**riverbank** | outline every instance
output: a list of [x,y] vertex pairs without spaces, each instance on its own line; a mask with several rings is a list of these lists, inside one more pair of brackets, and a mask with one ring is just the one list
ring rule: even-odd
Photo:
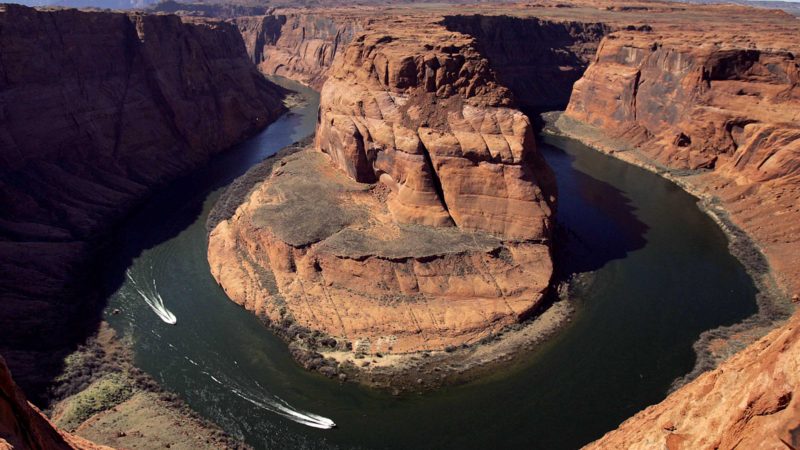
[[712,193],[702,180],[710,174],[707,170],[681,170],[671,169],[657,163],[623,140],[610,137],[592,126],[576,121],[557,112],[542,113],[544,125],[542,132],[574,139],[598,151],[656,174],[672,182],[691,195],[698,199],[698,208],[713,219],[728,238],[730,253],[739,260],[753,280],[758,292],[756,296],[758,313],[734,325],[720,327],[703,332],[693,346],[698,358],[693,371],[673,382],[673,391],[703,373],[716,367],[728,358],[765,335],[788,319],[794,309],[788,292],[789,288],[778,281],[763,250],[747,232],[736,224],[720,199]]
[[[395,393],[425,391],[474,379],[514,360],[521,360],[520,356],[568,321],[572,308],[569,302],[547,287],[548,280],[525,279],[528,284],[541,281],[541,289],[531,293],[533,307],[527,304],[522,322],[495,321],[487,324],[487,332],[473,331],[466,343],[445,343],[432,350],[427,341],[423,349],[399,349],[397,338],[386,344],[384,338],[372,342],[367,338],[353,340],[305,323],[289,310],[288,301],[277,288],[274,270],[276,256],[269,252],[270,246],[262,242],[255,244],[255,254],[250,252],[247,240],[264,232],[260,225],[236,239],[226,237],[232,223],[246,219],[252,206],[300,193],[303,199],[314,197],[314,193],[337,191],[333,184],[300,189],[296,187],[264,198],[262,191],[272,176],[288,180],[296,170],[310,170],[304,164],[310,164],[323,154],[314,151],[296,154],[312,142],[308,138],[283,149],[275,155],[254,166],[230,185],[221,195],[210,212],[206,222],[206,230],[212,236],[209,257],[213,273],[226,279],[223,286],[232,290],[228,295],[255,315],[288,345],[292,356],[302,367],[342,381],[349,380]],[[497,259],[509,264],[513,258],[503,244],[482,235],[471,238],[466,246],[448,233],[444,243],[437,243],[444,238],[430,230],[415,228],[415,237],[403,245],[404,239],[396,238],[391,247],[378,247],[375,265],[386,257],[393,264],[401,264],[404,259],[394,255],[398,251],[407,252],[414,264],[427,264],[433,259],[458,258],[457,269],[446,269],[454,277],[469,275],[473,257],[463,255],[477,251],[475,258],[488,259],[480,264],[484,272]],[[303,229],[305,216],[325,217],[323,200],[316,198],[313,213],[304,212],[291,221],[293,230]],[[323,304],[309,303],[309,281],[303,281],[304,291],[298,294],[307,299],[303,305],[318,322]],[[297,181],[303,183],[336,175],[323,172],[310,177],[304,171]],[[360,240],[351,236],[349,243],[356,249],[375,244],[370,239]],[[505,299],[505,308],[521,307],[512,296]],[[381,308],[387,299],[379,298],[368,305],[374,308]],[[301,264],[295,259],[287,265],[293,275]],[[375,188],[364,185],[355,190],[371,195]],[[488,306],[481,302],[471,314],[479,314]],[[498,270],[496,283],[509,283]],[[489,239],[485,250],[472,248]],[[269,253],[270,259],[257,263],[264,253]],[[404,301],[418,304],[421,299],[414,297]],[[368,200],[360,199],[356,203],[360,209]],[[537,269],[536,260],[531,259],[528,264]],[[354,260],[368,259],[356,254]],[[339,265],[351,260],[345,256]],[[430,309],[434,304],[422,302]],[[332,202],[331,211],[338,211]],[[323,291],[332,289],[328,283]],[[239,267],[235,274],[229,272]]]
[[51,407],[46,412],[51,421],[61,429],[99,444],[120,448],[218,449],[245,449],[250,448],[195,412],[174,394],[164,390],[148,375],[134,366],[131,338],[119,336],[106,322],[102,322],[98,331],[73,353],[66,358],[63,372],[56,380],[50,392]]

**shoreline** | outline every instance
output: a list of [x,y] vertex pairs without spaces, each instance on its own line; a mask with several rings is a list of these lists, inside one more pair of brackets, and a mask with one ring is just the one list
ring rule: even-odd
[[[234,449],[251,449],[242,440],[227,433],[220,426],[196,412],[177,395],[164,389],[156,380],[135,365],[130,336],[122,336],[104,320],[88,340],[65,359],[64,371],[54,382],[50,390],[49,405],[44,414],[59,428],[93,442],[118,448],[159,447],[167,448],[188,444],[197,449],[227,448]],[[173,423],[170,427],[157,427],[162,422]]]
[[[425,392],[447,385],[461,384],[480,378],[483,373],[494,373],[497,368],[510,368],[539,344],[553,335],[570,321],[575,308],[568,299],[569,283],[551,279],[543,300],[520,320],[477,342],[437,351],[422,351],[398,354],[360,354],[335,338],[317,330],[309,329],[287,320],[276,321],[248,310],[288,346],[292,359],[303,368],[343,382],[349,381],[395,394]],[[252,167],[243,175],[232,182],[222,193],[210,212],[206,222],[206,232],[211,233],[218,224],[232,217],[239,206],[247,200],[255,188],[271,173],[276,162],[308,145],[314,139],[312,135],[286,147]]]
[[675,380],[670,389],[670,393],[696,378],[701,374],[716,367],[725,360],[788,320],[794,309],[786,288],[780,286],[764,252],[755,240],[734,222],[718,198],[703,191],[702,187],[694,184],[687,178],[709,172],[701,170],[676,170],[661,166],[642,154],[634,147],[620,140],[607,136],[600,130],[567,117],[560,110],[541,114],[544,125],[541,133],[573,139],[592,149],[632,165],[639,167],[670,181],[687,193],[696,198],[698,208],[716,222],[727,238],[730,253],[741,263],[752,280],[757,291],[756,298],[757,312],[737,323],[704,331],[692,345],[697,357],[694,368],[688,374]]

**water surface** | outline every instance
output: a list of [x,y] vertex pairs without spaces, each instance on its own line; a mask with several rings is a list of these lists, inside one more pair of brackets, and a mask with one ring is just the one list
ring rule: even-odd
[[[133,336],[137,365],[155,377],[163,387],[180,395],[193,409],[257,448],[492,448],[573,449],[598,437],[644,407],[663,399],[672,381],[690,371],[695,359],[691,346],[702,331],[741,320],[755,311],[755,289],[740,263],[729,254],[726,239],[715,223],[697,208],[695,199],[660,177],[606,156],[565,138],[544,137],[540,147],[557,174],[560,197],[557,259],[562,277],[580,273],[590,282],[574,302],[577,310],[572,322],[527,357],[525,362],[473,383],[426,394],[398,398],[351,384],[342,384],[305,371],[292,362],[285,345],[249,313],[228,300],[208,272],[204,221],[221,188],[259,161],[283,147],[313,132],[319,98],[311,90],[283,81],[313,99],[248,142],[216,159],[208,166],[166,188],[133,217],[119,235],[117,256],[108,264],[109,310],[120,309],[122,314],[106,316],[113,326]],[[145,300],[131,281],[149,286],[178,323],[170,326]],[[315,428],[298,417],[330,418],[339,426],[331,431]]]

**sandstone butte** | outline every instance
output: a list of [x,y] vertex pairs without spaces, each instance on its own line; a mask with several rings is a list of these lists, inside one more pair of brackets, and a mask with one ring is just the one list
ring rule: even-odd
[[[446,27],[458,41],[466,35],[474,37],[473,47],[489,61],[499,90],[509,87],[516,107],[537,112],[562,100],[566,111],[559,123],[561,131],[625,160],[663,174],[704,200],[713,211],[749,235],[769,262],[771,279],[788,299],[800,293],[798,149],[798,20],[784,12],[727,5],[694,6],[662,2],[539,2],[523,5],[504,5],[501,17],[484,5],[459,5],[459,13],[481,17],[451,19],[446,10],[432,8],[424,18],[415,17],[414,8],[277,10],[274,14],[289,22],[328,20],[323,32],[280,34],[289,47],[278,48],[280,39],[258,49],[260,68],[267,73],[280,73],[323,88],[317,150],[303,150],[326,172],[347,182],[352,190],[371,190],[370,208],[383,201],[382,215],[399,224],[414,218],[421,207],[429,208],[431,221],[444,216],[417,190],[385,168],[368,148],[388,135],[394,151],[406,143],[396,124],[400,121],[418,126],[416,136],[425,145],[418,123],[389,114],[376,121],[371,100],[398,87],[399,73],[380,68],[398,69],[405,57],[416,83],[401,82],[413,96],[418,84],[430,79],[420,69],[420,54],[414,44],[376,64],[360,50],[356,59],[349,50],[369,46],[399,49],[404,35],[414,35],[414,29],[422,26],[422,46]],[[661,403],[639,413],[590,448],[797,448],[800,444],[796,429],[800,420],[795,393],[799,354],[796,316],[715,369],[679,389]],[[253,221],[261,203],[274,202],[281,174],[278,168],[212,236],[211,261],[243,260],[242,254],[262,253],[275,241],[245,237],[252,231],[263,237],[271,233]],[[605,36],[599,46],[584,33],[562,48],[571,58],[561,60],[533,50],[553,43],[524,38],[514,23],[532,24],[534,19],[563,24],[599,24]],[[263,313],[265,295],[256,295],[261,261],[249,260],[239,268],[211,268],[234,300]],[[567,94],[558,83],[544,84],[529,76],[536,62],[513,54],[519,48],[541,59],[536,76],[544,80],[554,65],[568,75]],[[524,94],[537,89],[554,93],[549,103]],[[437,125],[444,122],[436,109],[420,109],[431,116],[423,119]],[[297,154],[285,163],[289,167],[308,157]],[[342,39],[348,35],[361,36],[345,48]],[[381,27],[380,20],[395,20],[391,31]],[[377,189],[353,181],[386,185]],[[412,204],[400,196],[414,192]],[[364,100],[363,85],[374,91]],[[433,164],[438,153],[426,148]],[[327,152],[331,161],[321,158],[319,150]],[[438,10],[442,21],[430,20]],[[364,60],[371,73],[363,72]],[[279,292],[279,281],[271,292]]]
[[267,125],[285,111],[282,104],[283,90],[265,80],[250,63],[241,36],[232,24],[172,16],[62,10],[40,10],[9,4],[0,6],[0,47],[2,74],[0,81],[0,270],[0,350],[23,388],[38,397],[58,371],[66,351],[83,341],[99,320],[101,306],[92,275],[98,248],[111,227],[158,186],[207,161],[210,156],[239,142]]
[[314,145],[275,162],[271,175],[255,189],[233,217],[218,224],[211,234],[208,254],[212,272],[232,299],[273,322],[297,325],[337,339],[351,353],[406,353],[433,350],[475,342],[514,323],[540,303],[553,271],[548,248],[555,191],[551,173],[536,150],[533,129],[527,117],[514,107],[509,90],[498,85],[486,61],[468,37],[432,26],[411,28],[396,22],[392,29],[408,29],[407,33],[390,32],[377,24],[372,32],[359,34],[333,64],[322,89],[319,121]]

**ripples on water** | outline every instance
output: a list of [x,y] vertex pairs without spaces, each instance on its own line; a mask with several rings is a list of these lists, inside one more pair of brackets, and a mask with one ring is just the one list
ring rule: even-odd
[[[694,359],[692,344],[702,331],[741,320],[755,311],[754,286],[742,267],[728,252],[726,239],[714,222],[697,209],[696,201],[666,180],[563,139],[547,138],[540,148],[557,175],[559,194],[558,223],[561,234],[555,257],[566,278],[573,273],[591,275],[583,297],[574,299],[576,312],[571,323],[532,353],[522,365],[500,371],[474,383],[417,396],[395,398],[385,393],[327,379],[305,371],[293,362],[286,346],[253,315],[229,301],[208,271],[205,219],[220,190],[255,163],[313,132],[318,108],[316,93],[290,83],[312,100],[270,126],[264,133],[160,193],[120,232],[118,260],[108,266],[109,311],[122,311],[105,317],[117,329],[133,337],[137,366],[154,376],[164,388],[180,395],[194,410],[256,448],[424,448],[447,449],[486,448],[574,449],[598,437],[644,407],[663,399],[672,381],[692,369]],[[169,317],[181,319],[172,327]]]

